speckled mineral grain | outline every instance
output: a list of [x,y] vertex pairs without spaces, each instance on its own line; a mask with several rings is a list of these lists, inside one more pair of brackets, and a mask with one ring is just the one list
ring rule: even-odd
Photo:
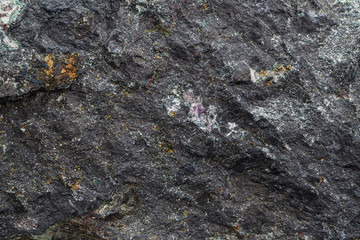
[[360,2],[356,0],[41,0],[0,0],[0,239],[27,240],[147,239],[151,240],[164,239],[214,240],[219,239],[360,239]]

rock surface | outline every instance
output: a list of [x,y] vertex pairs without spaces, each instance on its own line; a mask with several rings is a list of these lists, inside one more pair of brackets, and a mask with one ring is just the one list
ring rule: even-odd
[[359,239],[360,235],[360,39],[360,3],[356,0],[253,0],[249,1],[221,0],[3,0],[0,4],[0,209],[0,239],[264,239]]

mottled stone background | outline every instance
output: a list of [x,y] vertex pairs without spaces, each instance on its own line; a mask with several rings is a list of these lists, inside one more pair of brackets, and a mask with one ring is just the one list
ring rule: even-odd
[[360,239],[360,233],[360,2],[356,0],[42,0],[0,0],[0,239],[72,240],[85,239],[295,239]]

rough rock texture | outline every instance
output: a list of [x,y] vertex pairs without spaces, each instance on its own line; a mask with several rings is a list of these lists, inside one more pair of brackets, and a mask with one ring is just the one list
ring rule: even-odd
[[0,239],[244,239],[360,239],[360,50],[360,4],[358,0],[246,0],[0,0]]

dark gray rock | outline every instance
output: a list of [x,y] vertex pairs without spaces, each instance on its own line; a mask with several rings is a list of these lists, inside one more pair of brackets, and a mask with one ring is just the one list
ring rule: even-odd
[[8,0],[0,2],[0,172],[0,239],[298,239],[357,239],[360,235],[360,115],[359,52],[360,3],[354,0],[307,1],[303,0],[244,1],[226,0],[189,1],[161,0],[101,0],[63,1],[57,0]]

